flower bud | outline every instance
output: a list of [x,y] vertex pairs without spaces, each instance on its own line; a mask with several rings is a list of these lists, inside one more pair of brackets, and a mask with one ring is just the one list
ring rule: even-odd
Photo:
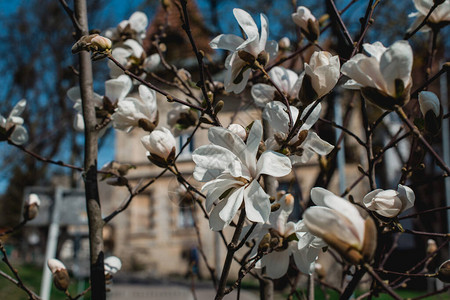
[[280,39],[278,43],[280,50],[287,50],[289,49],[291,45],[290,41],[288,37],[284,37]]
[[307,39],[311,41],[315,41],[318,39],[320,32],[319,27],[319,23],[309,9],[303,6],[299,6],[296,12],[291,15],[294,22],[301,28],[302,32],[307,38]]
[[447,260],[439,267],[437,275],[437,278],[446,283],[450,283],[450,260]]
[[244,127],[238,124],[230,124],[227,129],[229,130],[238,136],[244,141],[246,141],[247,137],[247,133]]
[[433,253],[437,250],[437,246],[436,242],[432,239],[429,239],[427,242],[427,247],[426,251],[427,255],[429,255]]
[[424,92],[420,92],[418,97],[419,99],[420,110],[421,110],[423,116],[425,117],[428,111],[432,111],[436,117],[439,116],[440,112],[440,103],[438,97],[432,92],[426,91],[422,91]]
[[30,220],[34,219],[37,215],[39,210],[40,202],[38,195],[33,193],[28,196],[28,198],[25,203],[24,210],[24,217],[26,220]]
[[121,268],[122,267],[122,263],[120,259],[118,257],[114,256],[110,256],[110,257],[105,258],[104,263],[105,275],[113,275],[118,272]]
[[413,206],[414,205],[415,197],[414,192],[408,186],[399,185],[397,191],[393,190],[386,190],[378,189],[371,192],[366,195],[363,199],[362,204],[368,209],[377,213],[378,215],[389,218],[393,218],[405,210]]
[[[166,128],[155,130],[148,135],[141,138],[141,141],[150,154],[149,159],[153,162],[159,166],[169,163],[171,163],[175,156],[176,148],[176,141],[171,132]],[[150,159],[152,158],[155,160]]]
[[60,290],[62,291],[66,291],[69,285],[70,278],[68,273],[67,270],[62,262],[56,259],[50,259],[46,262],[53,275],[53,282],[55,286],[56,287]]
[[105,37],[98,35],[91,39],[91,48],[97,51],[103,51],[111,49],[112,45],[112,44],[111,40]]

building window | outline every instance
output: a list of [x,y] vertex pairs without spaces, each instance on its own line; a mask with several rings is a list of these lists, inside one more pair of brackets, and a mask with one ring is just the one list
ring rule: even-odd
[[[179,160],[183,161],[184,160],[191,160],[192,156],[192,152],[194,151],[194,138],[192,137],[190,144],[185,147],[179,156]],[[178,152],[188,140],[191,135],[192,134],[181,134],[177,139],[177,146]]]
[[189,228],[194,227],[194,208],[192,205],[188,206],[189,205],[183,206],[183,205],[179,207],[178,214],[178,227],[181,228]]

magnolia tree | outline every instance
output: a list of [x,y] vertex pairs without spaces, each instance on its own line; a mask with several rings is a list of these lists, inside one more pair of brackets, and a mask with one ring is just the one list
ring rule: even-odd
[[[396,299],[402,299],[395,290],[414,277],[437,278],[446,283],[450,282],[450,262],[443,260],[435,272],[427,267],[442,248],[447,246],[449,233],[416,231],[402,228],[401,219],[445,211],[449,207],[437,207],[400,217],[401,213],[428,199],[416,198],[411,178],[418,169],[417,165],[434,170],[438,174],[427,183],[447,177],[450,169],[432,145],[440,132],[445,116],[438,96],[426,88],[449,70],[448,62],[436,67],[434,62],[439,34],[450,21],[450,0],[413,0],[417,11],[411,15],[413,22],[403,39],[386,46],[379,41],[364,42],[365,37],[376,17],[377,6],[384,5],[379,1],[368,1],[358,37],[351,36],[341,16],[355,1],[339,12],[333,0],[328,1],[334,18],[317,18],[307,7],[297,6],[291,15],[299,34],[295,44],[285,37],[278,42],[269,39],[269,19],[260,13],[259,28],[251,14],[237,7],[232,12],[243,35],[221,34],[211,40],[210,48],[227,50],[228,55],[222,63],[225,69],[224,82],[213,81],[208,67],[214,63],[206,59],[204,51],[198,48],[191,31],[186,0],[173,1],[178,9],[184,30],[198,63],[199,79],[194,89],[190,73],[167,63],[164,53],[165,45],[155,38],[156,54],[147,55],[143,47],[149,20],[143,12],[136,12],[115,27],[98,34],[89,34],[85,0],[75,0],[73,8],[60,1],[73,23],[77,38],[71,51],[79,57],[79,85],[68,90],[67,95],[74,103],[75,116],[74,128],[85,133],[85,163],[83,168],[41,157],[26,148],[27,138],[26,121],[21,116],[27,101],[19,101],[7,118],[0,117],[0,139],[43,161],[82,171],[84,176],[89,224],[91,286],[79,296],[68,293],[70,277],[63,263],[55,259],[47,261],[56,285],[70,299],[77,299],[91,289],[92,299],[106,299],[106,284],[123,265],[118,257],[103,258],[102,227],[128,207],[133,198],[155,184],[165,171],[173,173],[179,181],[179,195],[200,207],[209,222],[209,229],[220,234],[227,250],[220,274],[211,265],[200,246],[218,300],[239,287],[244,276],[257,277],[261,286],[261,299],[273,299],[273,279],[284,277],[290,268],[296,271],[288,298],[303,298],[297,284],[299,276],[309,277],[307,298],[314,299],[314,285],[337,291],[343,300],[351,297],[363,277],[368,284],[362,298],[385,293]],[[335,170],[337,153],[343,148],[343,136],[354,139],[367,158],[356,168],[360,175],[340,196],[328,190],[329,178],[312,188],[301,219],[290,221],[296,198],[287,191],[276,191],[277,179],[292,173],[295,168],[318,159],[322,177]],[[108,130],[132,131],[135,127],[148,132],[141,140],[149,161],[161,170],[161,174],[141,185],[133,186],[126,178],[129,166],[113,162],[97,170],[97,140]],[[397,244],[390,242],[399,233],[428,236],[439,241],[429,240],[426,256],[419,257],[408,271],[387,270],[384,266]],[[364,124],[363,135],[349,126],[349,109],[342,125],[320,115],[338,86],[354,92],[348,107],[360,107],[359,116]],[[246,124],[223,124],[219,117],[225,104],[220,98],[224,95],[239,95],[246,90],[260,111],[259,117]],[[377,165],[383,160],[388,149],[398,148],[404,140],[409,156],[403,165],[396,190],[377,188]],[[177,152],[175,136],[190,128],[190,137],[180,150],[185,148],[199,131],[206,130],[210,143],[196,148],[191,157],[195,165],[193,177],[202,187],[197,188],[178,171],[177,161],[181,151]],[[102,217],[97,181],[99,175],[110,178],[108,183],[126,188],[129,193],[128,201],[108,216]],[[412,79],[414,52],[408,40],[419,32],[427,32],[431,41],[427,56],[427,71],[415,86]],[[336,26],[352,48],[350,56],[341,57],[325,50],[319,38],[331,26]],[[93,92],[92,60],[107,60],[111,78],[105,82],[105,96]],[[330,283],[324,280],[324,266],[315,262],[320,254],[328,251],[342,269],[342,277]],[[2,236],[15,231],[38,214],[40,203],[38,195],[31,194],[25,204],[23,221],[3,232]],[[15,277],[0,274],[25,291],[31,299],[39,299],[12,265],[2,245],[3,259]],[[169,82],[181,97],[146,80],[158,67],[172,75]],[[316,130],[318,120],[343,131],[335,144],[331,144],[320,137]],[[169,129],[160,125],[156,94],[162,94],[172,106],[167,117]],[[380,126],[388,116],[397,116],[402,124],[396,134]],[[312,54],[299,73],[287,67],[312,49]],[[390,136],[381,149],[372,146],[375,135]],[[364,196],[352,197],[351,192],[359,183],[368,193]],[[232,276],[236,281],[228,286],[232,263],[239,265],[239,273]],[[369,120],[368,109],[376,108],[382,111],[374,120]],[[438,294],[447,291],[449,286],[445,285],[429,294]],[[231,239],[222,233],[227,227],[232,232]],[[423,149],[418,155],[415,146]]]

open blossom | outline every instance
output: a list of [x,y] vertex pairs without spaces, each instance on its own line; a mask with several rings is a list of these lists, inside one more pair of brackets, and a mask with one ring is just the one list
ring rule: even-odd
[[113,40],[118,41],[123,39],[132,38],[138,40],[140,43],[145,38],[146,30],[148,23],[148,19],[145,13],[137,11],[132,14],[128,20],[124,20],[120,22],[116,28],[110,28],[105,31],[104,35]]
[[231,124],[226,128],[238,136],[244,141],[245,141],[247,137],[247,133],[245,128],[241,125],[237,124]]
[[[293,209],[294,203],[294,198],[290,193],[281,197],[274,205],[279,205],[278,209],[270,214],[268,223],[262,224],[258,224],[250,237],[255,239],[257,247],[252,250],[250,257],[256,256],[258,250],[273,250],[265,255],[256,264],[256,268],[265,268],[267,276],[274,279],[282,277],[288,270],[290,258],[292,255],[299,270],[308,275],[322,247],[327,246],[322,240],[312,235],[308,232],[304,232],[304,226],[303,221],[293,222],[287,220]],[[245,233],[247,228],[243,228]]]
[[[153,54],[147,57],[143,48],[142,45],[133,39],[128,39],[113,49],[111,53],[114,58],[123,66],[127,69],[132,71],[137,74],[141,74],[143,71],[150,72],[157,68],[160,62],[160,58],[159,54]],[[112,60],[108,60],[107,64],[110,69],[110,77],[116,78],[124,74],[122,69],[116,65]]]
[[199,118],[199,113],[198,111],[187,106],[179,103],[175,103],[171,108],[167,115],[167,123],[172,129],[175,136],[178,136],[184,131],[191,127],[195,126]]
[[[329,154],[333,150],[334,146],[323,140],[314,132],[310,130],[319,118],[321,110],[321,104],[319,103],[308,117],[300,128],[297,135],[292,138],[286,148],[281,150],[290,158],[293,165],[299,164],[303,164],[309,161],[314,154],[325,155]],[[280,145],[277,141],[282,141],[287,137],[289,130],[289,118],[286,106],[282,103],[278,101],[274,101],[267,104],[263,112],[263,118],[268,122],[275,132],[275,137],[268,138],[265,142],[267,149],[276,150],[280,150]],[[293,106],[290,106],[291,114],[294,121],[298,118],[299,112],[297,108]],[[303,119],[315,103],[312,103],[305,108],[300,117],[302,119]]]
[[[103,101],[105,97],[109,106],[115,107],[120,100],[124,99],[130,91],[132,87],[132,82],[129,76],[125,75],[122,75],[117,78],[108,80],[105,83],[105,93],[104,97],[103,97],[96,93],[93,93],[93,100],[95,107],[103,109],[108,111],[108,113],[114,113],[109,108],[103,107],[104,103]],[[78,86],[70,88],[67,92],[67,97],[75,103],[73,107],[77,112],[74,122],[74,128],[78,131],[84,131],[84,121],[82,113],[82,104],[80,88]]]
[[367,194],[363,199],[362,204],[368,209],[375,212],[380,215],[389,218],[393,218],[397,216],[402,212],[414,206],[415,198],[414,192],[409,187],[399,184],[397,190],[387,190],[377,189]]
[[[28,133],[26,129],[21,125],[25,122],[22,117],[20,117],[26,106],[26,100],[22,99],[16,104],[12,110],[7,118],[0,115],[0,140],[9,138],[12,142],[18,145],[22,145],[28,141]],[[12,132],[8,131],[12,130]]]
[[250,14],[241,9],[235,8],[233,11],[235,17],[246,36],[246,40],[234,34],[222,34],[213,39],[210,43],[211,48],[216,49],[223,49],[231,52],[225,62],[226,73],[224,85],[227,92],[239,93],[243,91],[246,85],[250,75],[251,69],[257,63],[263,66],[268,62],[268,57],[276,55],[278,45],[275,40],[267,42],[268,34],[268,20],[264,14],[260,14],[261,22],[261,34],[259,34],[257,26]]
[[213,127],[208,130],[208,139],[212,144],[199,147],[193,153],[192,158],[196,165],[193,174],[196,181],[206,182],[202,189],[207,194],[206,201],[206,210],[211,211],[210,220],[210,226],[212,230],[217,231],[221,230],[230,223],[243,204],[247,217],[250,221],[263,223],[268,220],[270,209],[269,195],[264,191],[258,181],[262,174],[279,177],[289,174],[291,170],[291,164],[289,158],[279,153],[270,150],[262,153],[258,160],[256,157],[263,133],[261,121],[257,120],[253,124],[248,134],[246,142],[230,130],[220,127]]
[[159,166],[163,165],[168,162],[172,161],[175,156],[176,148],[176,141],[171,132],[167,128],[163,127],[163,128],[152,131],[150,134],[141,138],[141,142],[148,151],[149,159],[157,165]]
[[325,189],[316,187],[311,190],[311,199],[318,206],[309,207],[305,212],[303,216],[305,224],[309,231],[313,234],[321,238],[329,245],[335,249],[348,260],[353,263],[357,264],[364,260],[369,261],[372,257],[376,248],[376,237],[377,233],[374,222],[370,217],[364,219],[356,207],[347,200],[337,196]]
[[152,131],[157,124],[157,117],[158,113],[157,109],[156,92],[143,85],[139,85],[139,97],[127,97],[119,101],[117,108],[113,115],[111,117],[114,128],[128,132],[129,132],[134,128],[139,126],[140,127],[147,131]]
[[300,27],[302,31],[305,35],[310,41],[316,41],[320,35],[319,24],[315,17],[307,7],[303,6],[298,6],[296,12],[291,15],[294,22]]
[[[291,70],[287,69],[283,67],[276,66],[269,71],[269,75],[273,81],[281,91],[290,101],[295,99],[298,97],[298,93],[300,89],[300,85],[298,81],[299,76]],[[251,93],[256,105],[260,107],[264,107],[268,103],[276,99],[277,91],[273,86],[267,84],[259,83],[252,86]]]
[[[409,17],[413,17],[416,18],[411,26],[407,31],[412,31],[418,27],[423,21],[433,5],[434,5],[435,0],[413,0],[417,12],[409,14]],[[441,24],[439,23],[445,24],[446,22],[450,22],[450,0],[444,0],[444,2],[438,6],[435,9],[427,20],[428,24]],[[424,26],[420,31],[426,31],[430,30],[430,26]]]
[[344,87],[351,89],[360,89],[364,97],[368,100],[382,108],[388,110],[393,110],[396,105],[402,106],[409,101],[409,93],[412,83],[411,73],[413,60],[413,55],[411,47],[407,41],[402,40],[396,42],[388,48],[384,47],[381,42],[376,42],[372,44],[363,44],[364,49],[370,56],[363,54],[357,54],[344,64],[341,69],[342,73],[351,78],[345,83]]

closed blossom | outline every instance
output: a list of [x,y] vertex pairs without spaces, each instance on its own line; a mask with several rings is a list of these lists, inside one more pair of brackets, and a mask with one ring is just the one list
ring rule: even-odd
[[387,190],[377,189],[367,194],[363,199],[362,204],[368,209],[375,212],[381,216],[389,218],[393,218],[397,216],[402,212],[414,206],[415,198],[414,192],[409,187],[399,184],[397,190]]
[[1,140],[9,138],[12,142],[18,145],[22,145],[28,141],[28,133],[26,129],[22,125],[24,122],[23,118],[19,116],[23,113],[26,106],[26,100],[22,99],[16,104],[10,113],[7,118],[0,115],[0,138]]
[[152,155],[167,161],[173,158],[175,154],[176,146],[176,141],[171,132],[167,128],[163,127],[163,128],[155,130],[148,135],[141,138],[142,143],[148,152]]

